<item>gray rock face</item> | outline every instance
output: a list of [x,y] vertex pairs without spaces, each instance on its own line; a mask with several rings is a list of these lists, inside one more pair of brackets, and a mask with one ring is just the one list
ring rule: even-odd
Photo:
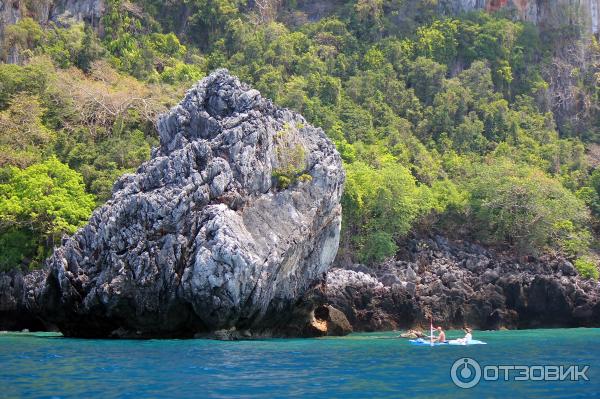
[[21,16],[20,5],[19,3],[12,2],[8,0],[0,0],[0,25],[2,28],[8,25],[13,24],[19,20]]
[[[340,200],[344,179],[340,156],[322,131],[309,125],[300,115],[277,107],[223,69],[210,75],[189,91],[183,101],[159,120],[160,148],[154,150],[152,159],[141,166],[135,174],[123,176],[115,185],[112,199],[93,214],[89,224],[58,248],[50,259],[47,280],[37,299],[44,317],[68,336],[187,336],[221,330],[249,330],[255,334],[297,334],[303,322],[297,312],[290,311],[312,286],[319,283],[335,257],[338,246],[341,217]],[[284,171],[292,184],[278,184],[273,175]]]
[[[5,27],[17,23],[21,18],[21,14],[20,3],[7,0],[0,0],[0,44],[3,43],[5,38],[4,33]],[[0,60],[5,60],[10,63],[16,63],[18,60],[18,53],[13,49],[0,48]]]
[[[105,0],[38,0],[34,1],[16,0],[0,0],[0,44],[4,39],[4,27],[17,23],[25,17],[30,17],[45,26],[50,21],[63,25],[67,25],[73,22],[85,22],[100,30],[101,20],[105,12],[106,6]],[[0,58],[9,63],[20,63],[19,50],[13,47],[4,49],[5,55],[0,50]]]
[[10,330],[15,331],[26,329],[33,331],[46,331],[55,329],[52,325],[45,324],[37,314],[35,310],[30,307],[34,304],[35,288],[43,283],[45,275],[42,270],[25,273],[19,270],[0,273],[0,331]]
[[93,26],[98,27],[104,14],[106,7],[106,0],[54,0],[47,17],[51,20],[57,21],[74,20],[87,22]]
[[334,269],[328,273],[326,293],[328,302],[344,313],[356,331],[388,330],[429,325],[429,317],[433,316],[434,321],[447,327],[462,328],[465,324],[478,329],[600,326],[600,285],[596,282],[579,278],[573,265],[564,259],[547,256],[539,259],[522,261],[464,242],[451,242],[441,237],[408,241],[401,260],[391,261],[366,270],[362,265],[347,269]]
[[84,21],[97,26],[105,11],[106,5],[105,0],[38,0],[34,2],[29,2],[21,0],[0,0],[0,21],[7,25],[16,23],[26,16],[32,17],[42,24],[46,24],[49,21],[56,21],[69,19],[77,21]]
[[573,24],[573,23],[582,24],[587,32],[597,34],[600,32],[600,0],[549,0],[545,1],[533,0],[441,0],[440,5],[453,12],[456,13],[481,9],[491,12],[507,9],[514,12],[515,16],[520,19],[526,21],[549,28],[556,28]]
[[[435,2],[436,6],[425,6],[421,0],[408,0],[392,5],[397,12],[393,19],[399,26],[416,18],[426,8],[435,7],[437,12],[443,15],[455,15],[476,10],[483,10],[489,12],[503,11],[515,18],[524,21],[530,22],[546,29],[553,29],[575,24],[581,25],[585,33],[600,34],[600,0],[448,0],[439,0]],[[297,5],[310,21],[322,19],[333,15],[344,5],[337,0],[298,0]]]

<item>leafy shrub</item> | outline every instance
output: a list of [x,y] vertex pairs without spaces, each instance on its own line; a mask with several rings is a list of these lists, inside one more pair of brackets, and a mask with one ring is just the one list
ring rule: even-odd
[[[465,187],[470,194],[469,208],[479,232],[493,242],[508,244],[523,252],[533,251],[538,252],[549,247],[560,250],[573,245],[580,252],[585,252],[586,245],[580,241],[585,234],[589,213],[584,203],[571,192],[566,189],[556,180],[549,177],[539,170],[529,166],[519,165],[505,159],[498,159],[491,163],[474,164],[472,175],[466,180]],[[572,239],[577,239],[579,243],[568,243]]]
[[272,174],[277,183],[278,188],[283,189],[287,188],[301,178],[304,182],[306,179],[305,171],[307,166],[306,162],[306,151],[297,132],[300,127],[286,123],[280,131],[275,134],[274,142],[276,157],[276,164]]
[[345,213],[343,220],[343,241],[357,251],[362,262],[375,262],[393,254],[396,245],[395,240],[405,235],[412,227],[416,219],[429,208],[428,202],[423,200],[430,194],[428,188],[418,185],[408,169],[396,163],[388,163],[377,169],[358,161],[346,165],[346,186],[342,201],[342,205]]
[[85,193],[82,176],[55,158],[51,158],[45,162],[33,165],[25,169],[11,168],[7,182],[0,184],[0,242],[3,254],[0,258],[0,268],[5,269],[17,266],[23,261],[32,266],[38,265],[60,239],[63,234],[72,234],[87,221],[95,205],[93,196]]
[[583,257],[576,260],[574,264],[580,275],[584,278],[598,280],[600,274],[596,262],[591,258],[587,257]]
[[383,261],[387,258],[392,257],[396,254],[398,247],[392,234],[384,231],[375,231],[362,238],[363,242],[361,252],[360,250],[358,258],[361,262],[368,263],[379,262]]

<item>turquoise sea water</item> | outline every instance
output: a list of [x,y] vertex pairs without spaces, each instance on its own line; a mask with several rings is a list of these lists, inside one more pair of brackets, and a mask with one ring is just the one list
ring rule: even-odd
[[[398,333],[354,334],[344,338],[302,339],[226,342],[203,340],[151,340],[147,341],[67,339],[55,334],[0,334],[0,397],[13,398],[27,397],[46,398],[226,398],[239,397],[258,398],[301,397],[314,398],[479,397],[519,398],[532,397],[547,398],[600,397],[600,329],[574,329],[486,332],[476,332],[473,337],[489,343],[484,346],[462,346],[416,347],[401,339],[392,339]],[[458,358],[470,357],[485,365],[589,365],[589,382],[526,382],[484,381],[470,390],[456,388],[450,377],[451,366]],[[459,337],[459,332],[449,332],[449,338]]]

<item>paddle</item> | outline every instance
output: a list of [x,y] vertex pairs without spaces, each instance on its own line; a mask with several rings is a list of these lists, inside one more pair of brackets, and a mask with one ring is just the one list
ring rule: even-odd
[[433,340],[434,336],[433,327],[433,321],[431,316],[430,318],[430,346],[434,346]]

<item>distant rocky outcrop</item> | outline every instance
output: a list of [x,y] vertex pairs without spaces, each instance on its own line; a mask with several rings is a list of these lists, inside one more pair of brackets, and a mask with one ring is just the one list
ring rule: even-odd
[[[600,0],[460,0],[439,0],[426,5],[420,0],[407,0],[393,5],[394,13],[393,19],[399,27],[420,17],[422,13],[429,11],[434,7],[435,12],[441,15],[457,15],[467,12],[481,10],[492,13],[500,11],[519,20],[529,22],[549,30],[571,25],[580,25],[584,33],[600,34]],[[343,3],[338,0],[325,1],[321,0],[298,0],[296,4],[299,10],[305,15],[307,20],[314,21],[332,16],[343,7]],[[297,15],[296,19],[302,20]],[[387,10],[385,4],[383,10]]]
[[46,24],[50,21],[58,22],[70,20],[85,22],[97,27],[106,9],[106,0],[39,0],[35,1],[13,0],[0,0],[0,20],[4,25],[0,24],[2,26],[13,24],[26,17],[30,17],[42,24]]
[[548,0],[544,1],[534,0],[442,0],[440,4],[450,9],[456,13],[481,9],[491,12],[505,10],[514,12],[515,17],[548,28],[556,28],[576,24],[583,26],[587,32],[596,34],[600,33],[600,0]]
[[0,0],[0,50],[4,50],[5,54],[0,51],[0,59],[9,63],[17,63],[22,62],[18,48],[8,46],[4,43],[6,27],[17,23],[27,17],[31,18],[38,22],[43,26],[47,25],[51,22],[61,25],[67,25],[76,22],[84,22],[92,26],[98,30],[101,30],[101,22],[106,10],[106,0],[38,0],[34,1],[18,0]]
[[483,248],[477,245],[463,242],[451,242],[440,236],[432,238],[410,240],[399,260],[391,261],[373,268],[357,265],[349,269],[334,269],[328,274],[327,285],[328,302],[345,314],[356,331],[388,330],[429,325],[430,315],[436,324],[457,328],[467,325],[479,329],[522,328],[600,326],[600,286],[597,282],[581,279],[572,264],[564,259],[547,256],[539,259],[518,260]]
[[190,90],[183,101],[159,121],[160,147],[153,151],[152,159],[140,167],[135,174],[125,175],[115,185],[112,198],[92,215],[89,224],[64,241],[49,260],[47,280],[37,291],[34,305],[45,321],[56,325],[68,337],[181,337],[223,335],[227,337],[277,335],[326,335],[328,331],[317,332],[310,326],[320,316],[313,311],[320,306],[318,291],[338,249],[341,214],[340,200],[344,179],[340,155],[322,130],[312,127],[298,114],[277,107],[224,70],[218,70]]

